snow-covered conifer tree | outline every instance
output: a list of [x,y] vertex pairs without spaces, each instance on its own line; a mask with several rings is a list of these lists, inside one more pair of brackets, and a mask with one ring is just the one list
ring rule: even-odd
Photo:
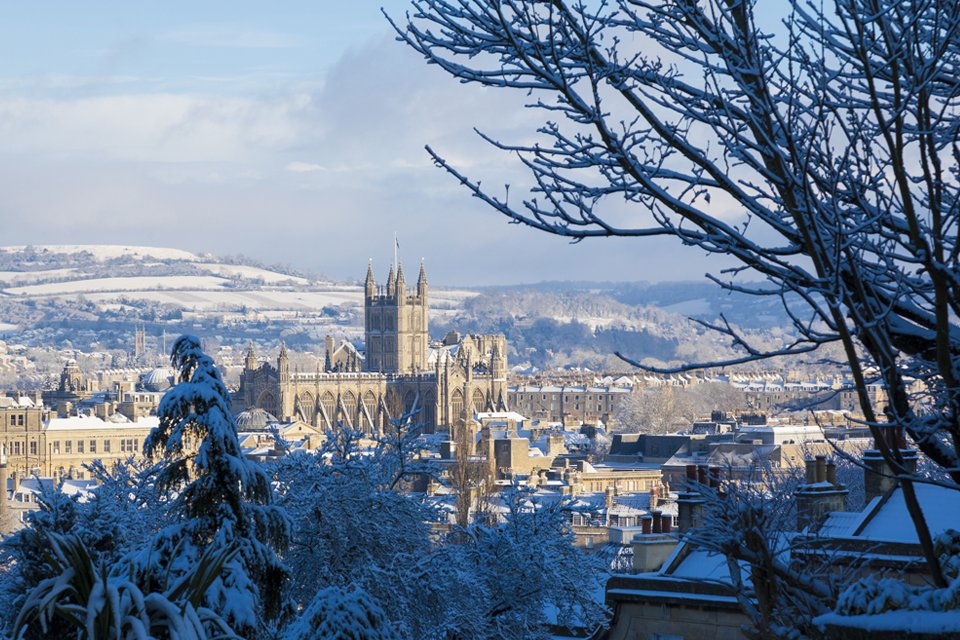
[[144,444],[144,454],[166,460],[157,475],[158,490],[177,494],[173,508],[181,521],[166,531],[167,544],[164,551],[175,566],[179,566],[177,554],[187,561],[209,545],[225,547],[234,546],[239,550],[236,559],[227,565],[225,575],[214,582],[208,595],[212,607],[234,624],[248,628],[257,626],[261,610],[267,618],[278,616],[281,608],[282,583],[286,572],[277,554],[289,541],[289,521],[283,509],[273,505],[269,478],[265,472],[242,454],[228,392],[211,358],[203,352],[199,339],[184,334],[173,345],[171,361],[178,374],[178,383],[165,394],[158,409],[160,424],[149,435]]

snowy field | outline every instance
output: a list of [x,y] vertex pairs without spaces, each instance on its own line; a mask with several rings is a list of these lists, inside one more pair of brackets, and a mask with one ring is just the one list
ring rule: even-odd
[[[168,277],[146,277],[112,278],[53,283],[7,288],[4,293],[20,297],[39,297],[69,300],[81,296],[106,308],[116,306],[118,299],[141,300],[173,305],[191,311],[227,310],[244,308],[257,311],[282,310],[306,311],[331,306],[361,307],[363,303],[363,290],[357,285],[338,285],[293,289],[273,289],[265,288],[237,289],[229,288],[230,281],[216,276],[172,276]],[[460,290],[431,292],[430,304],[434,314],[452,313],[461,308],[465,300],[478,294]]]
[[10,285],[26,284],[39,281],[57,279],[66,279],[72,276],[77,270],[73,268],[65,268],[63,269],[54,269],[31,271],[0,271],[0,285],[12,286]]
[[195,266],[208,270],[212,274],[227,277],[231,277],[238,276],[242,278],[254,280],[259,279],[268,284],[284,283],[291,282],[301,285],[307,285],[310,281],[304,278],[284,274],[255,267],[240,265],[234,265],[214,263],[200,263]]
[[[142,258],[149,257],[166,261],[199,261],[200,259],[197,255],[187,251],[177,249],[139,246],[105,245],[30,245],[35,251],[62,254],[76,254],[86,252],[91,253],[97,260],[102,261],[123,257],[133,257]],[[27,250],[27,245],[0,247],[0,252],[15,252]]]
[[709,315],[712,311],[712,306],[709,300],[702,298],[689,300],[662,307],[666,311],[686,316]]
[[[109,273],[85,274],[83,266],[33,271],[0,271],[0,294],[19,300],[34,298],[68,301],[81,297],[98,304],[104,309],[115,309],[125,306],[124,301],[145,301],[172,305],[188,312],[256,312],[280,317],[288,313],[318,312],[325,307],[363,307],[363,291],[361,285],[317,282],[259,267],[218,263],[189,252],[177,249],[104,245],[47,245],[30,247],[35,252],[67,255],[88,252],[101,262],[120,257],[137,258],[145,268],[188,262],[191,270],[201,270],[205,275],[131,275],[108,277]],[[430,291],[430,306],[437,316],[450,315],[461,309],[467,299],[478,294],[472,291],[435,289]],[[27,247],[0,247],[0,253],[22,251]]]
[[11,295],[38,296],[48,296],[60,294],[73,294],[99,292],[122,292],[147,290],[180,289],[212,290],[221,289],[231,283],[228,279],[216,276],[134,276],[136,277],[103,278],[67,281],[7,288],[4,292]]

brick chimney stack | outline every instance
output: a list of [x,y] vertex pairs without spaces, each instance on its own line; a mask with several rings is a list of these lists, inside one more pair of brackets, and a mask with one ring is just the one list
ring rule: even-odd
[[681,533],[685,532],[702,524],[704,505],[705,501],[699,490],[700,486],[708,483],[706,466],[686,465],[686,481],[684,490],[678,493],[677,503],[678,507],[678,516],[677,527]]
[[845,487],[837,482],[835,463],[827,461],[827,457],[821,454],[812,460],[806,460],[806,471],[805,482],[798,487],[795,494],[797,501],[797,530],[814,533],[818,531],[831,512],[845,511],[847,491]]

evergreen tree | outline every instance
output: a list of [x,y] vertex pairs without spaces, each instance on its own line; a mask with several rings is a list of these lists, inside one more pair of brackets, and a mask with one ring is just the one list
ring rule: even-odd
[[[273,505],[269,478],[257,465],[243,456],[237,435],[235,419],[230,409],[228,392],[212,359],[204,353],[197,338],[183,334],[173,345],[171,360],[180,380],[162,399],[158,411],[160,422],[143,443],[145,456],[163,456],[167,461],[156,477],[159,491],[177,493],[174,510],[182,520],[166,531],[167,552],[177,556],[181,562],[209,545],[224,546],[235,545],[239,552],[222,577],[214,583],[208,596],[209,604],[239,627],[254,627],[257,623],[257,604],[262,607],[266,618],[274,618],[281,612],[281,585],[287,573],[276,553],[286,547],[290,534],[289,520],[282,508]],[[174,554],[173,549],[179,545],[181,550]]]

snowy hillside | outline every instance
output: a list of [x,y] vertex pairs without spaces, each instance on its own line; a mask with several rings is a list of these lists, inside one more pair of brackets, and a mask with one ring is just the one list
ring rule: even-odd
[[200,257],[184,250],[168,248],[137,246],[110,245],[20,245],[0,247],[0,252],[14,254],[26,254],[31,251],[39,253],[56,254],[67,256],[74,256],[86,253],[92,255],[97,261],[105,261],[125,257],[141,259],[150,258],[161,260],[200,261]]
[[[362,332],[363,292],[359,284],[332,282],[320,275],[295,272],[288,268],[262,265],[242,257],[217,258],[172,248],[101,245],[0,246],[0,338],[16,337],[36,346],[64,341],[118,346],[127,344],[134,324],[152,325],[154,333],[188,331],[201,334],[211,330],[227,342],[248,341],[271,343],[283,336],[290,344],[310,345],[328,333],[358,340]],[[476,292],[435,289],[431,291],[431,308],[436,319],[451,315]],[[365,264],[357,264],[358,278],[364,274]]]

